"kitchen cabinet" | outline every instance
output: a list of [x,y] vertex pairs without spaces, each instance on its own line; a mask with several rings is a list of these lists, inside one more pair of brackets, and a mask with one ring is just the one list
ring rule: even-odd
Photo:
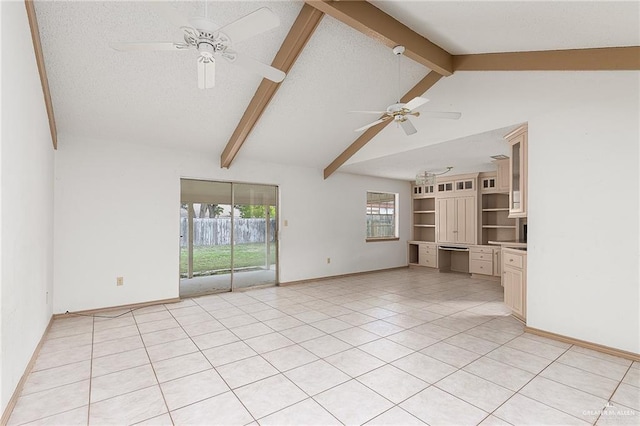
[[478,235],[477,226],[479,212],[477,206],[478,194],[476,185],[479,173],[448,177],[447,179],[437,180],[436,205],[437,243],[477,244]]
[[490,276],[494,275],[494,248],[485,246],[469,247],[469,272],[473,274],[489,275]]
[[436,244],[421,243],[420,245],[419,243],[418,263],[421,266],[436,268],[438,266],[437,259],[438,250]]
[[496,183],[496,188],[497,192],[504,193],[509,193],[509,183],[510,179],[509,170],[509,163],[510,159],[506,158],[507,159],[497,160],[495,162],[497,166]]
[[527,261],[526,251],[516,249],[502,248],[502,284],[504,288],[504,302],[512,311],[513,315],[524,321],[526,320],[526,259]]
[[501,277],[502,273],[502,265],[501,258],[502,260],[501,252],[501,248],[499,247],[494,247],[493,250],[493,276],[497,277]]
[[481,180],[480,187],[482,193],[496,192],[498,183],[497,182],[497,176],[487,176],[485,177],[481,177],[480,182]]
[[413,198],[419,198],[425,196],[431,196],[435,193],[435,189],[434,185],[412,185],[412,190]]
[[409,241],[408,246],[408,251],[409,265],[430,267],[434,268],[438,268],[438,248],[436,243],[432,243],[417,241]]
[[511,153],[509,167],[509,217],[514,218],[527,217],[527,158],[528,136],[528,128],[525,124],[504,137],[510,145]]
[[459,197],[443,198],[437,200],[438,234],[438,242],[448,243],[476,244],[477,236],[476,228],[477,216],[476,197],[472,196]]

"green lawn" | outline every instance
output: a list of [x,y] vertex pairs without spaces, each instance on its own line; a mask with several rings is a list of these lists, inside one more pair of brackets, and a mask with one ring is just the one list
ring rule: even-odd
[[[193,269],[194,273],[209,271],[228,271],[231,266],[231,250],[229,245],[219,245],[221,246],[198,247],[194,247],[193,254]],[[234,246],[234,262],[236,268],[255,267],[265,265],[265,244],[261,243],[255,244],[242,244]],[[180,271],[181,275],[187,275],[188,249],[185,247],[180,250]],[[272,263],[274,263],[276,254],[275,243],[271,243],[271,257]]]

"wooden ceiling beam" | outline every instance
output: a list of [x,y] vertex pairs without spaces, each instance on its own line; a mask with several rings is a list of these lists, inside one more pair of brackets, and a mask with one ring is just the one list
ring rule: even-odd
[[[275,83],[267,79],[263,79],[231,137],[221,155],[221,168],[228,168],[236,156],[245,141],[264,112],[280,86],[280,83]],[[305,4],[302,8],[297,18],[282,44],[271,65],[283,71],[288,74],[300,54],[313,34],[325,13]]]
[[402,45],[406,48],[404,55],[438,73],[446,77],[453,73],[452,55],[440,47],[366,1],[331,1],[311,0],[306,3],[320,10],[326,14],[378,41],[391,48],[397,45]]
[[453,55],[454,71],[597,71],[640,70],[640,46],[631,47],[618,47],[560,50],[498,53],[459,55]]
[[[368,129],[361,135],[328,166],[324,170],[324,178],[326,179],[331,176],[334,172],[363,147],[394,120],[388,120]],[[401,98],[400,102],[405,103],[416,97],[421,96],[437,83],[443,76],[433,71],[431,71]]]
[[45,105],[48,117],[49,125],[53,145],[53,149],[57,149],[57,131],[48,80],[44,60],[39,30],[34,4],[32,0],[25,0],[25,4],[32,40],[37,65],[43,92]]

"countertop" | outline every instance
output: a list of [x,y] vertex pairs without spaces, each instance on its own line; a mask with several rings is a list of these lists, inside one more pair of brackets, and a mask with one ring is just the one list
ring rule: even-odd
[[488,241],[488,244],[493,245],[500,245],[501,247],[512,248],[522,248],[526,249],[527,247],[527,243],[520,242],[514,241]]

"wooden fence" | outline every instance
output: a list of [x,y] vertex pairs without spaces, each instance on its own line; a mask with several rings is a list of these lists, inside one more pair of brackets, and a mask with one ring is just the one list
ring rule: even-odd
[[[228,216],[223,218],[193,218],[194,234],[193,246],[226,245],[231,244],[231,220]],[[234,218],[234,239],[236,244],[255,243],[264,243],[266,235],[266,220],[259,218]],[[181,217],[180,228],[180,243],[181,247],[187,247],[188,243],[188,219],[185,217]],[[274,241],[276,223],[275,219],[270,219],[270,242]]]

